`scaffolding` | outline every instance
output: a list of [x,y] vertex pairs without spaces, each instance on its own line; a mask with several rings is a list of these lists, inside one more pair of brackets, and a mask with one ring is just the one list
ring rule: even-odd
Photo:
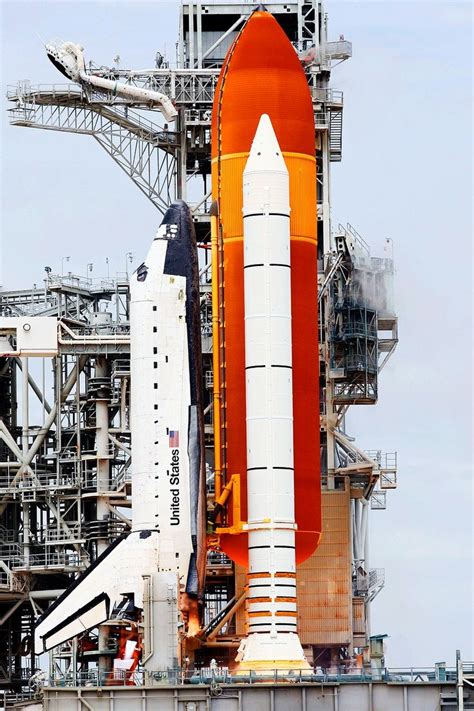
[[[0,686],[20,692],[35,670],[35,660],[31,629],[34,618],[129,525],[131,487],[129,293],[127,274],[97,281],[76,276],[45,273],[43,289],[0,292],[0,334],[7,356],[0,358],[0,509],[2,526],[0,584]],[[328,41],[326,13],[320,0],[266,3],[287,33],[301,59],[313,97],[317,166],[322,471],[325,498],[348,494],[344,515],[351,538],[347,570],[349,629],[344,641],[305,645],[314,656],[347,654],[369,647],[369,604],[383,586],[383,572],[370,569],[367,550],[369,508],[385,508],[386,490],[396,487],[396,455],[360,451],[345,431],[345,415],[350,405],[374,404],[378,396],[378,375],[397,345],[397,319],[391,302],[392,258],[374,259],[364,241],[351,226],[330,229],[330,163],[342,159],[343,94],[328,86],[332,67],[352,55],[349,41]],[[213,95],[224,54],[253,6],[247,2],[197,2],[186,0],[181,5],[176,69],[157,56],[155,69],[139,72],[88,64],[88,72],[168,94],[179,109],[176,126],[171,129],[157,112],[152,120],[142,114],[145,105],[73,85],[33,86],[25,81],[8,90],[12,125],[91,135],[162,214],[177,196],[190,202],[200,245],[205,247],[210,237],[210,124]],[[208,560],[206,630],[202,661],[215,654],[215,646],[234,654],[243,628],[244,611],[242,590],[244,574],[217,550],[210,550]],[[212,396],[212,313],[209,251],[203,248],[200,274],[205,412],[209,497],[212,501],[213,427]],[[21,348],[24,325],[35,326],[45,316],[56,319],[57,336],[53,350],[44,356]],[[73,644],[56,651],[51,660],[52,669],[73,679],[99,657]]]

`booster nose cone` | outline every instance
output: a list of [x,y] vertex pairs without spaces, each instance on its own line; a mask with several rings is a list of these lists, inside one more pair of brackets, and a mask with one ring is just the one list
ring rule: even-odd
[[276,135],[271,120],[267,114],[263,114],[260,118],[257,129],[243,173],[243,217],[262,212],[268,212],[289,215],[290,212],[288,186],[289,181],[288,170]]
[[273,171],[287,173],[287,169],[272,123],[268,114],[263,114],[260,119],[255,136],[252,143],[250,153],[244,171],[244,176],[250,173],[265,170],[266,172]]

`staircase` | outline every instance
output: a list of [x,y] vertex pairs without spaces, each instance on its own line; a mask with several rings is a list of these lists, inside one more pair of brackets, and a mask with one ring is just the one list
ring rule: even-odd
[[342,159],[342,121],[343,113],[342,108],[331,108],[329,115],[330,119],[329,126],[329,138],[330,160],[333,162],[340,162]]

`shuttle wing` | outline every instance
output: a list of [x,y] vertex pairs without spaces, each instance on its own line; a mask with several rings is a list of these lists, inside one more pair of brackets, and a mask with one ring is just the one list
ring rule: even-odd
[[122,535],[63,593],[37,621],[35,632],[35,646],[37,654],[46,651],[110,619],[114,606],[121,601],[123,595],[133,594],[135,607],[143,608],[143,575],[157,571],[158,545],[158,536],[156,532],[142,531],[134,533]]

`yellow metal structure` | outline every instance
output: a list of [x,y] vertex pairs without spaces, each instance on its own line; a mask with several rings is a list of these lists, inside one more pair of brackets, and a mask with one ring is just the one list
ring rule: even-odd
[[244,527],[244,522],[241,521],[241,502],[240,479],[240,474],[234,474],[226,485],[221,495],[222,504],[218,500],[216,504],[225,505],[232,492],[232,526],[228,527],[217,528],[216,531],[217,535],[224,534],[228,534],[233,535],[241,533]]

